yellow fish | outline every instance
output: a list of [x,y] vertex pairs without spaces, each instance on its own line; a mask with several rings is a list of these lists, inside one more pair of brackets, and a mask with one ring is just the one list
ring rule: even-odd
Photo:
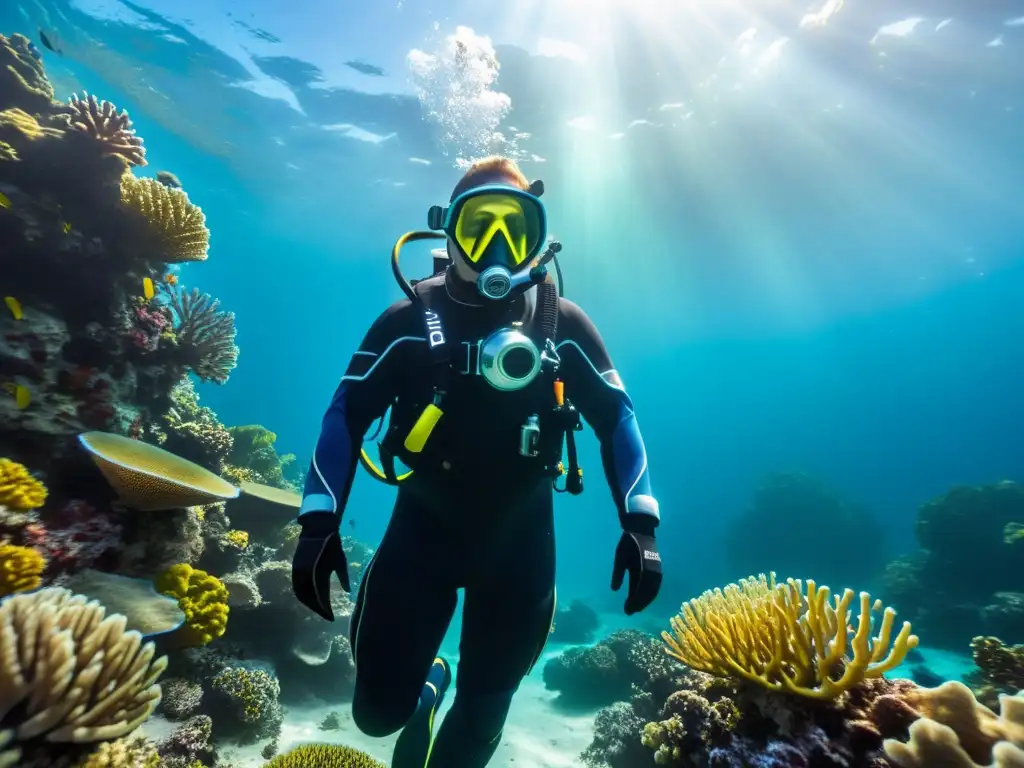
[[15,320],[23,320],[23,311],[20,302],[15,298],[11,296],[4,296],[4,302],[10,311]]
[[15,399],[17,407],[20,410],[26,409],[31,402],[31,394],[27,387],[18,384],[15,388]]
[[155,289],[153,281],[150,277],[145,277],[143,280],[143,294],[146,300],[150,300],[154,298],[155,294]]
[[71,223],[65,222],[63,225],[63,234],[67,234],[71,231],[72,227]]
[[9,208],[13,205],[10,200],[7,196],[0,192],[0,208]]

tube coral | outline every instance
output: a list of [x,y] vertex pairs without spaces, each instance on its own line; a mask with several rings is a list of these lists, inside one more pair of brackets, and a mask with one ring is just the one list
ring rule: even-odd
[[792,579],[776,586],[774,574],[748,579],[711,591],[683,604],[680,614],[670,620],[673,634],[662,632],[669,654],[694,669],[722,677],[742,677],[772,690],[784,691],[815,699],[831,700],[863,680],[878,677],[899,665],[918,641],[907,621],[893,641],[894,609],[885,608],[876,637],[872,637],[872,613],[882,608],[880,600],[873,603],[866,592],[861,592],[858,625],[852,641],[848,637],[854,591],[847,589],[830,604],[830,590],[808,579],[805,594],[802,581]]
[[46,565],[45,559],[41,553],[32,548],[20,546],[0,544],[0,597],[38,588],[41,584],[41,578]]
[[115,155],[121,157],[128,166],[143,166],[147,165],[142,137],[137,136],[127,111],[120,111],[108,101],[98,101],[94,95],[83,93],[82,100],[73,94],[70,100],[70,127],[89,136],[102,146],[105,155]]
[[214,299],[208,294],[202,294],[195,287],[190,293],[183,289],[171,291],[171,305],[177,321],[175,332],[180,347],[185,351],[187,364],[201,380],[224,383],[237,363],[239,349],[235,344],[235,334],[234,313],[219,311],[219,300]]
[[174,635],[184,647],[202,646],[223,635],[226,629],[229,611],[228,602],[229,594],[227,589],[217,577],[183,563],[171,567],[154,581],[157,591],[176,599],[186,618],[185,625]]
[[30,594],[13,596],[0,603],[0,748],[0,768],[26,765],[37,745],[86,745],[119,739],[129,734],[151,716],[160,699],[160,687],[156,682],[166,667],[166,657],[155,658],[155,645],[143,642],[140,633],[126,631],[124,616],[106,616],[102,605],[61,588],[48,588]]
[[9,509],[19,511],[25,511],[35,509],[42,506],[45,502],[47,497],[47,490],[45,486],[31,475],[25,466],[5,458],[0,458],[0,505]]
[[209,233],[202,210],[190,201],[186,193],[181,190],[170,188],[151,178],[138,178],[130,173],[125,173],[121,180],[121,202],[124,207],[142,216],[154,241],[154,247],[160,252],[153,256],[167,263],[203,261],[208,256]]

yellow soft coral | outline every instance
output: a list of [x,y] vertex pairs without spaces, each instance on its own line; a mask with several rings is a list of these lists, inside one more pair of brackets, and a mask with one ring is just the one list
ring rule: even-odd
[[38,508],[44,504],[47,497],[47,490],[45,486],[31,475],[25,466],[5,458],[0,458],[0,505],[11,510],[26,511]]
[[249,533],[243,530],[231,530],[227,532],[226,537],[227,541],[234,547],[240,549],[244,549],[248,546],[249,540]]
[[363,752],[350,747],[339,745],[311,744],[298,747],[285,754],[276,757],[266,764],[263,768],[386,768],[386,766]]
[[853,639],[849,638],[854,591],[847,589],[830,604],[830,590],[808,579],[805,592],[802,580],[789,579],[785,584],[776,584],[774,576],[744,579],[723,589],[711,590],[683,604],[680,614],[670,620],[673,634],[662,632],[669,654],[694,669],[725,677],[743,677],[772,690],[784,691],[816,699],[832,699],[867,678],[877,678],[899,665],[918,641],[907,621],[893,641],[894,609],[884,609],[877,636],[872,637],[872,614],[883,606],[861,591],[858,624]]
[[190,201],[186,193],[181,190],[167,187],[154,179],[136,177],[129,172],[124,174],[121,181],[121,202],[124,207],[141,215],[147,223],[151,234],[162,251],[159,255],[160,260],[170,263],[202,261],[206,259],[209,243],[209,233],[202,210]]
[[46,565],[45,557],[35,549],[12,545],[0,545],[0,598],[14,593],[37,589],[41,584],[41,577]]
[[228,590],[218,578],[204,571],[193,568],[187,564],[179,564],[171,567],[154,581],[157,591],[176,599],[186,618],[185,624],[175,633],[175,637],[182,645],[191,647],[205,645],[222,636],[226,629],[229,611],[228,604]]

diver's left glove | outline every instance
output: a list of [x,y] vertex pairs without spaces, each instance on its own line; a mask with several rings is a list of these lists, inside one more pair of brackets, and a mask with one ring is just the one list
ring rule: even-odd
[[292,574],[293,591],[300,602],[327,620],[334,621],[334,616],[330,596],[332,575],[336,574],[342,586],[347,592],[351,590],[346,558],[341,543],[338,517],[332,512],[308,512],[298,519],[302,529],[293,559]]
[[623,532],[616,550],[611,587],[613,591],[619,591],[628,572],[629,579],[628,592],[624,605],[625,615],[632,615],[641,611],[653,602],[659,592],[662,580],[661,560],[654,534],[654,526],[647,515],[627,515],[623,525]]

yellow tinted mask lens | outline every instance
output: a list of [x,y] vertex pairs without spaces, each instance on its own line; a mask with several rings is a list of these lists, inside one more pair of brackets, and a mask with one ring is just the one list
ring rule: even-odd
[[496,236],[506,241],[515,266],[522,264],[536,247],[540,236],[539,211],[524,198],[498,193],[489,193],[468,198],[462,205],[456,222],[454,238],[469,261],[475,263],[479,261]]

